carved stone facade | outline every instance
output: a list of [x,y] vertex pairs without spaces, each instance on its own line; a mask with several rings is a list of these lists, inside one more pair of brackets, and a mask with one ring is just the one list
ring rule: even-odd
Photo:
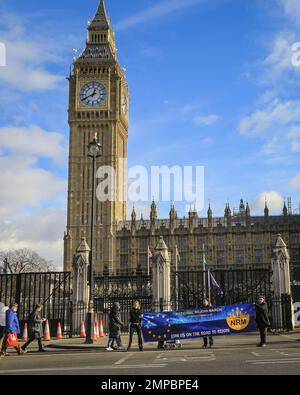
[[139,266],[146,272],[148,261],[148,245],[152,252],[162,235],[171,255],[171,267],[174,271],[176,260],[176,245],[179,252],[180,258],[179,267],[202,267],[204,256],[211,269],[231,269],[260,268],[271,267],[273,253],[279,233],[289,249],[291,276],[296,285],[300,278],[300,215],[289,215],[284,207],[282,215],[274,216],[269,216],[269,211],[266,204],[263,216],[251,216],[250,208],[241,199],[239,211],[233,214],[228,204],[225,206],[224,217],[213,217],[212,207],[208,207],[207,218],[199,218],[196,212],[190,211],[188,218],[178,218],[175,208],[171,207],[169,218],[164,220],[158,218],[156,205],[153,201],[150,210],[150,220],[136,220],[135,211],[131,220],[119,224],[117,235],[118,241],[117,245],[119,261],[117,263],[117,272],[132,272]]
[[[207,218],[199,218],[196,212],[191,211],[187,218],[178,218],[175,207],[171,207],[169,219],[158,219],[158,210],[154,201],[150,207],[150,220],[137,219],[133,209],[131,221],[126,221],[126,178],[125,168],[120,173],[119,164],[122,159],[127,157],[127,145],[129,116],[129,94],[124,71],[120,66],[116,55],[115,38],[105,9],[104,0],[101,0],[95,18],[89,23],[86,47],[83,52],[74,62],[69,78],[70,84],[69,112],[70,142],[68,204],[67,230],[65,236],[64,268],[68,271],[72,270],[73,258],[84,237],[89,246],[90,244],[91,203],[92,185],[92,164],[87,153],[88,142],[96,135],[103,148],[103,155],[98,161],[97,166],[110,165],[116,170],[117,194],[116,202],[96,203],[94,270],[100,273],[107,270],[111,273],[132,273],[138,268],[148,271],[148,249],[154,251],[162,235],[169,251],[171,270],[175,267],[176,256],[175,251],[177,246],[180,257],[179,266],[202,266],[204,255],[210,268],[228,269],[233,268],[257,268],[270,267],[277,236],[280,233],[289,250],[292,279],[300,284],[300,215],[289,215],[285,205],[281,216],[270,216],[267,205],[262,216],[251,216],[250,207],[241,200],[238,213],[233,213],[227,203],[222,218],[214,218],[212,208],[208,209]],[[105,93],[101,103],[90,103],[87,95],[87,104],[82,101],[82,90],[90,83],[100,84]]]
[[92,182],[92,162],[88,155],[87,149],[90,141],[96,136],[102,147],[102,157],[97,160],[97,168],[107,166],[115,170],[116,178],[116,197],[114,201],[96,202],[95,235],[95,270],[99,271],[105,267],[108,270],[113,270],[116,258],[116,237],[117,223],[126,218],[126,169],[122,166],[123,158],[127,158],[128,121],[128,109],[129,95],[124,70],[120,67],[117,57],[114,34],[111,28],[103,0],[101,0],[95,17],[88,25],[88,33],[86,47],[82,54],[74,61],[69,78],[69,116],[70,134],[69,167],[68,204],[67,229],[64,239],[64,269],[69,272],[72,267],[73,257],[84,236],[90,246],[90,237]]

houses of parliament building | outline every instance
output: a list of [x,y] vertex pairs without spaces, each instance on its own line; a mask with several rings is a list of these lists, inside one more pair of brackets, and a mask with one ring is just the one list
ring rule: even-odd
[[[118,62],[115,39],[105,7],[104,0],[101,0],[94,19],[89,22],[86,46],[83,52],[74,60],[69,77],[69,116],[70,136],[67,228],[64,239],[64,269],[71,272],[74,253],[87,247],[90,243],[92,188],[92,162],[87,153],[88,143],[96,136],[102,147],[102,155],[97,160],[97,166],[112,166],[116,171],[117,184],[117,199],[112,202],[96,202],[95,211],[94,250],[95,270],[100,273],[104,271],[116,274],[126,272],[131,273],[137,270],[147,271],[148,263],[148,251],[153,249],[162,235],[171,255],[171,265],[178,263],[179,268],[201,266],[204,258],[210,267],[222,269],[263,268],[270,265],[276,236],[280,233],[289,250],[291,261],[291,268],[295,284],[300,281],[300,215],[293,215],[284,204],[281,216],[270,216],[267,202],[262,216],[252,216],[249,205],[241,199],[238,212],[233,213],[227,203],[223,217],[217,219],[213,214],[213,206],[209,207],[206,218],[199,218],[197,213],[191,210],[186,218],[179,218],[173,204],[167,219],[159,219],[157,206],[154,201],[149,209],[150,220],[137,219],[134,208],[129,222],[126,218],[126,201],[118,198],[126,193],[126,173],[119,170],[119,161],[127,157],[127,144],[129,124],[129,92],[124,71]],[[178,249],[180,261],[176,260],[176,249]]]

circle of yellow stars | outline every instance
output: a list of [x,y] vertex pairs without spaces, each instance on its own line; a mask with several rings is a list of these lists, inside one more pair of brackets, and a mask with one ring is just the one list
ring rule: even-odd
[[[148,333],[150,336],[151,334],[153,339],[158,339],[158,340],[162,339],[166,339],[167,338],[167,334],[171,332],[171,329],[172,325],[170,324],[168,324],[168,328],[165,334],[161,335],[157,335],[153,334],[151,330],[148,330]],[[162,314],[156,314],[155,317],[160,318],[158,317],[165,318],[166,318],[166,315]],[[150,324],[152,323],[150,319],[146,321],[148,322],[146,323]],[[150,329],[150,326],[145,325],[146,329]],[[166,319],[166,322],[170,322],[170,319]]]

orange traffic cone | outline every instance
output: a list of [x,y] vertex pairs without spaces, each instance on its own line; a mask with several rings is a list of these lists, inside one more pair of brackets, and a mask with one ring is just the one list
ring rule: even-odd
[[99,322],[99,337],[104,337],[103,322],[101,319]]
[[43,335],[44,341],[50,341],[51,339],[50,333],[49,324],[48,320],[46,320],[45,324],[44,337]]
[[82,338],[86,338],[85,323],[83,320],[81,324],[80,337]]
[[98,340],[100,336],[99,333],[99,324],[97,320],[96,321],[96,332]]
[[94,341],[98,341],[98,338],[97,325],[95,321],[94,326],[94,334],[93,339]]
[[56,339],[58,340],[63,339],[61,326],[60,322],[58,322],[57,327],[57,334]]
[[22,341],[25,341],[25,343],[28,339],[28,330],[27,323],[25,323],[24,326],[22,337]]

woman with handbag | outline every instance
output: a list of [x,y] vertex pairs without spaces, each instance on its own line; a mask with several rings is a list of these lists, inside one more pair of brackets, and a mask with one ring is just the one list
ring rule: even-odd
[[20,329],[19,320],[17,316],[18,304],[14,303],[9,306],[11,307],[6,311],[6,320],[5,335],[2,343],[2,347],[0,355],[1,357],[6,356],[8,355],[7,350],[8,347],[14,347],[18,354],[19,355],[23,354],[19,344],[18,341],[18,334],[20,334]]

